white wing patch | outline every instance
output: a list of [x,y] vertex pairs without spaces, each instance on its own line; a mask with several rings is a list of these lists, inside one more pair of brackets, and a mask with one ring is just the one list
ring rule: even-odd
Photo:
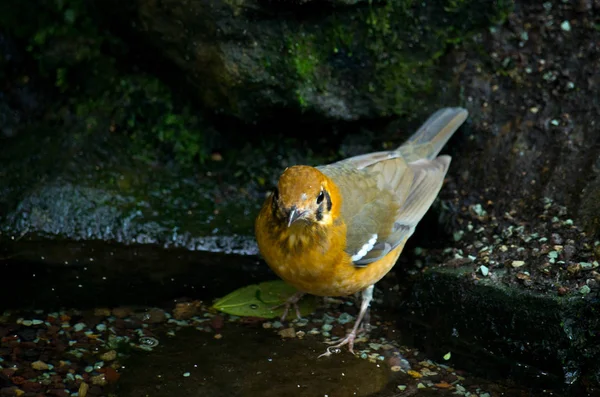
[[358,261],[368,254],[368,252],[372,250],[377,240],[378,235],[374,233],[367,243],[365,243],[362,247],[356,254],[351,257],[351,260],[354,262]]

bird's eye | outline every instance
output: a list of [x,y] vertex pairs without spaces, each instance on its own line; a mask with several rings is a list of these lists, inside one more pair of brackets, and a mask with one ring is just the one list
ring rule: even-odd
[[318,196],[316,200],[316,202],[319,206],[323,201],[325,196],[324,191],[321,191]]

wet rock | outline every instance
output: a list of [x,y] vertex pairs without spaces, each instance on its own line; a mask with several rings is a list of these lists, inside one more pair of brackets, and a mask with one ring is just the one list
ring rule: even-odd
[[[430,4],[401,1],[392,4],[361,1],[334,1],[339,6],[333,7],[327,2],[266,2],[255,0],[238,3],[221,0],[211,2],[196,0],[182,5],[176,1],[159,3],[151,1],[139,1],[133,13],[137,32],[152,38],[164,55],[176,63],[194,85],[198,95],[208,108],[249,121],[271,116],[277,108],[298,114],[302,112],[329,120],[351,120],[401,114],[417,108],[423,94],[443,90],[447,84],[434,77],[435,58],[446,49],[450,39],[463,36],[476,27],[487,27],[491,20],[507,12],[508,3],[467,1]],[[357,3],[351,7],[338,4]],[[131,19],[126,17],[127,25],[131,26]]]
[[[420,341],[427,341],[427,348],[436,355],[441,356],[451,349],[453,364],[481,374],[497,373],[508,374],[531,384],[534,378],[538,378],[541,386],[562,385],[569,373],[577,372],[587,377],[591,374],[585,363],[600,360],[600,345],[593,335],[600,330],[600,319],[593,314],[596,299],[587,295],[582,298],[569,295],[557,300],[556,296],[517,291],[512,287],[494,282],[486,278],[474,283],[464,276],[473,272],[470,268],[445,268],[431,269],[423,273],[421,278],[411,287],[411,295],[406,302],[404,321],[403,335],[413,335]],[[566,295],[568,291],[559,289],[558,295]],[[469,351],[467,356],[462,356],[461,351]]]

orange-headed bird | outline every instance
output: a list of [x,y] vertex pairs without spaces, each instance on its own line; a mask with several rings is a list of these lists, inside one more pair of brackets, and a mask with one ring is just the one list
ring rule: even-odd
[[364,154],[329,164],[315,167],[298,165],[287,168],[280,177],[277,186],[265,202],[256,220],[255,230],[259,251],[276,274],[299,291],[286,303],[285,318],[290,305],[294,305],[299,316],[297,302],[304,293],[322,296],[345,296],[362,291],[362,304],[352,331],[340,342],[328,348],[324,355],[330,355],[333,348],[339,348],[347,344],[351,353],[357,332],[372,299],[374,284],[389,272],[397,260],[407,240],[413,233],[417,225],[432,204],[441,188],[451,160],[447,155],[438,156],[439,152],[469,114],[464,108],[443,108],[434,113],[405,143],[395,150]]

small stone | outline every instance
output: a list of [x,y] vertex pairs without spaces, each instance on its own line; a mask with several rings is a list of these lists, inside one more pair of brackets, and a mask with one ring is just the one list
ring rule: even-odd
[[580,293],[584,295],[589,294],[591,290],[589,286],[587,285],[583,285],[579,290]]
[[104,374],[100,374],[98,375],[92,376],[89,378],[90,380],[93,385],[102,386],[106,385],[107,383],[106,379]]
[[224,325],[224,320],[223,316],[219,315],[217,315],[210,319],[210,326],[216,331],[218,331],[222,329]]
[[337,322],[341,324],[346,324],[351,322],[355,319],[354,318],[353,316],[349,314],[344,312],[338,317]]
[[80,322],[80,323],[75,324],[73,328],[75,332],[79,332],[84,330],[86,328],[86,324]]
[[48,370],[49,368],[48,364],[44,363],[46,362],[40,361],[39,360],[32,363],[31,362],[31,367],[36,370],[43,371]]
[[89,385],[87,383],[83,382],[82,382],[79,387],[78,392],[78,397],[86,397],[88,393],[89,389]]
[[566,20],[562,22],[560,26],[563,31],[570,32],[571,30],[571,26],[568,20]]
[[94,310],[94,316],[101,317],[108,317],[112,314],[111,313],[110,309],[106,308],[98,308]]
[[29,393],[34,393],[38,391],[42,388],[42,384],[38,382],[31,381],[27,381],[20,385],[20,386],[23,391]]
[[451,386],[452,385],[444,381],[441,381],[441,382],[434,384],[434,387],[442,389],[449,389]]
[[515,260],[513,261],[512,261],[511,265],[513,268],[517,268],[521,267],[525,265],[525,262],[520,260]]
[[563,242],[563,240],[559,233],[552,233],[551,238],[551,242],[556,245],[561,245]]
[[49,395],[51,396],[58,397],[70,397],[70,394],[68,390],[64,389],[53,389],[49,391]]
[[201,306],[201,301],[195,301],[193,302],[183,302],[177,303],[175,308],[173,311],[173,317],[178,320],[188,319],[197,314]]
[[214,335],[214,339],[220,340],[223,337],[222,334],[218,333]]
[[576,250],[575,246],[568,244],[570,245],[565,245],[563,248],[563,257],[567,260],[571,259],[576,252]]
[[111,350],[101,354],[99,357],[101,360],[109,362],[115,360],[117,357],[117,353],[115,350]]
[[407,374],[416,379],[418,379],[422,377],[421,373],[418,372],[413,370],[409,370],[408,372],[407,370]]
[[296,332],[294,328],[292,327],[288,328],[286,328],[279,331],[278,334],[283,338],[295,338],[296,336]]
[[118,318],[123,319],[127,317],[130,317],[133,313],[133,312],[130,308],[124,307],[113,308],[112,313],[113,315]]
[[272,328],[279,329],[277,328],[282,328],[283,326],[283,324],[279,321],[274,321],[272,324]]
[[150,308],[143,316],[143,321],[147,323],[153,324],[157,324],[166,322],[167,321],[167,317],[165,311],[159,308]]
[[487,266],[483,265],[481,265],[479,269],[481,273],[484,277],[487,277],[489,274],[489,268]]
[[557,291],[560,296],[562,296],[566,295],[568,291],[567,288],[561,286],[561,287],[558,288],[558,291]]

